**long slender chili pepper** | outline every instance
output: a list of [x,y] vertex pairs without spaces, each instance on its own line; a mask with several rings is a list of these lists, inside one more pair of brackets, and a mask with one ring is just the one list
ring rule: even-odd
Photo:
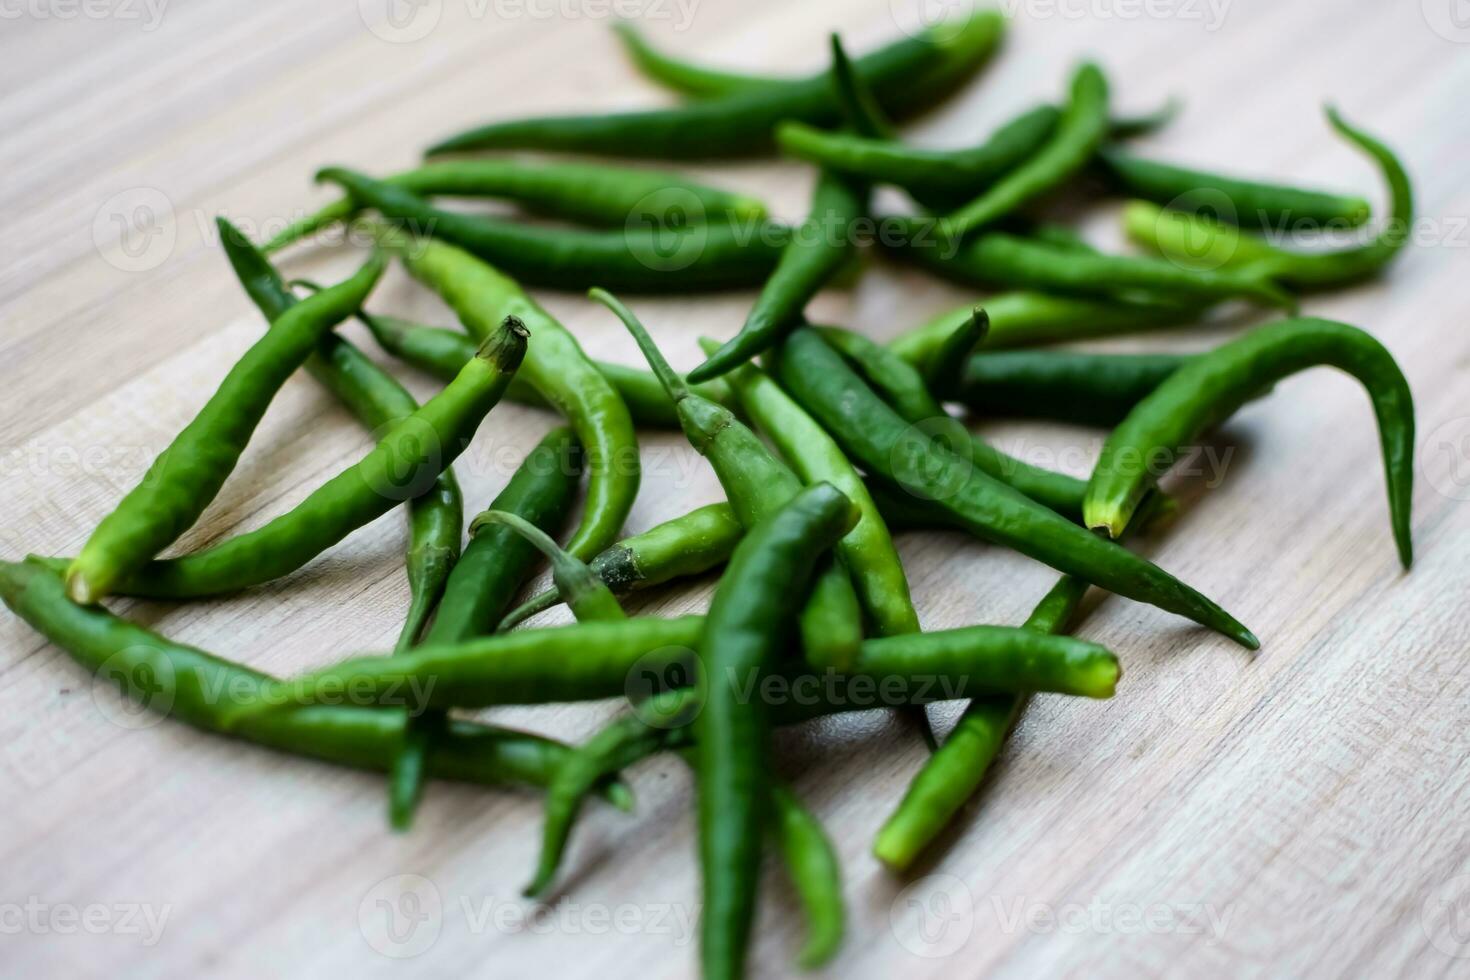
[[866,612],[880,636],[919,631],[919,621],[910,596],[909,585],[889,532],[861,477],[833,439],[769,377],[748,363],[727,376],[746,415],[772,442],[806,485],[828,482],[839,490],[859,509],[860,519],[850,532],[841,539],[836,548],[848,570]]
[[920,326],[888,342],[889,348],[927,373],[938,347],[960,326],[970,318],[976,305],[985,308],[991,327],[980,345],[987,350],[998,350],[1104,337],[1190,322],[1202,311],[1198,305],[1153,304],[1073,297],[1019,291],[992,295],[933,317]]
[[1089,532],[979,470],[962,457],[914,431],[911,425],[878,397],[815,332],[803,329],[792,334],[774,356],[773,375],[818,419],[858,463],[911,491],[931,499],[977,536],[1011,548],[1070,574],[1075,574],[1116,593],[1188,617],[1253,649],[1260,645],[1253,635],[1218,605],[1153,564]]
[[1387,479],[1393,534],[1402,564],[1408,568],[1412,559],[1410,516],[1413,473],[1414,425],[1412,398],[1407,381],[1390,354],[1376,339],[1352,326],[1321,319],[1303,318],[1263,327],[1190,360],[1142,401],[1111,434],[1090,480],[1083,515],[1088,527],[1105,528],[1116,538],[1159,473],[1176,458],[1179,451],[1207,429],[1225,419],[1262,388],[1306,368],[1321,365],[1336,367],[1357,379],[1367,390],[1377,418]]
[[490,510],[476,518],[475,528],[499,525],[508,527],[528,541],[549,560],[555,586],[578,622],[601,621],[625,619],[626,615],[611,590],[585,563],[563,550],[548,534],[514,514]]
[[960,402],[981,416],[1050,419],[1084,425],[1112,428],[1140,402],[1190,359],[1187,355],[1161,354],[1098,354],[1063,351],[1016,350],[976,354],[960,362],[961,376],[952,386],[936,387],[933,394],[946,401]]
[[919,371],[881,345],[853,332],[832,328],[818,328],[824,340],[857,368],[859,374],[910,427],[906,440],[918,438],[940,440],[951,444],[951,449],[983,473],[1023,493],[1031,499],[1071,519],[1080,519],[1085,482],[1017,459],[1000,452],[953,420],[928,389]]
[[[536,149],[657,158],[720,158],[758,154],[770,148],[773,128],[783,120],[792,119],[821,125],[835,121],[839,111],[824,74],[775,85],[758,87],[669,109],[622,113],[541,117],[498,122],[460,133],[429,148],[429,154],[486,149]],[[878,96],[885,111],[899,117],[930,108],[969,78],[994,53],[1004,29],[1003,17],[989,11],[972,14],[964,25],[939,24],[917,37],[906,38],[858,60],[857,70]]]
[[[424,325],[394,317],[364,312],[358,314],[383,349],[411,365],[442,379],[451,379],[476,348],[474,341],[462,331]],[[592,360],[598,371],[605,377],[625,403],[634,423],[643,427],[679,429],[679,422],[673,404],[655,376],[649,371],[616,363]],[[549,407],[547,399],[519,375],[507,391],[506,398],[517,403]],[[723,382],[718,379],[693,388],[702,396],[723,404],[732,403],[731,393]]]
[[1334,129],[1373,158],[1380,168],[1390,193],[1389,216],[1368,242],[1351,248],[1306,253],[1285,250],[1201,213],[1158,209],[1138,201],[1125,211],[1125,227],[1131,238],[1180,264],[1242,274],[1260,275],[1295,288],[1316,289],[1345,285],[1375,275],[1393,259],[1410,240],[1414,221],[1413,189],[1401,162],[1389,147],[1343,120],[1336,110],[1329,108],[1326,115]]
[[152,464],[143,479],[96,528],[66,574],[69,594],[80,603],[94,603],[105,597],[196,522],[232,472],[249,439],[281,385],[315,350],[318,339],[360,305],[381,274],[384,263],[375,256],[354,277],[291,308],[239,359],[201,410]]
[[1117,299],[1141,291],[1180,305],[1243,297],[1292,311],[1297,301],[1258,269],[1204,269],[1188,267],[1159,259],[1125,255],[1084,253],[999,232],[985,233],[962,245],[929,236],[922,219],[912,219],[903,225],[916,232],[899,236],[904,245],[895,253],[943,276],[959,282]]
[[1369,203],[1361,197],[1336,194],[1244,179],[1174,165],[1138,157],[1117,146],[1100,147],[1097,157],[1111,180],[1128,195],[1166,205],[1182,200],[1195,204],[1213,206],[1222,217],[1239,227],[1268,228],[1298,221],[1358,225],[1369,219]]
[[583,521],[566,546],[572,554],[586,561],[615,541],[632,506],[640,480],[637,438],[628,410],[617,392],[586,356],[574,337],[510,278],[466,252],[430,239],[413,240],[386,226],[376,226],[373,233],[382,246],[398,255],[413,276],[437,293],[456,314],[472,338],[483,340],[505,316],[513,315],[526,324],[536,339],[527,352],[521,375],[570,423],[584,449],[589,480]]
[[480,422],[498,400],[525,353],[527,332],[518,319],[510,318],[482,344],[481,351],[446,388],[410,416],[392,426],[367,456],[326,482],[292,510],[259,528],[187,556],[150,562],[119,586],[128,594],[160,598],[187,598],[221,594],[266,582],[296,570],[353,531],[420,493],[466,448]]
[[[608,307],[625,325],[674,402],[685,433],[694,449],[710,461],[735,513],[747,531],[797,494],[803,485],[794,472],[772,454],[755,434],[728,409],[693,394],[685,381],[673,371],[636,317],[619,300],[602,290],[593,290],[590,296]],[[820,574],[801,618],[803,642],[807,658],[816,665],[841,667],[855,659],[862,636],[862,613],[851,579],[840,563],[833,560]]]
[[[698,575],[725,563],[745,531],[728,502],[702,507],[620,541],[595,557],[588,566],[616,593],[645,589],[674,579]],[[505,616],[499,625],[499,630],[507,630],[563,601],[560,591],[553,587],[534,596]]]
[[[967,361],[989,332],[989,318],[983,307],[976,307],[969,318],[958,325],[948,338],[942,341],[928,365],[918,372],[926,390],[937,395],[954,390],[963,374]],[[885,351],[882,355],[885,360],[895,356]]]
[[815,969],[828,962],[840,947],[845,930],[841,867],[836,851],[820,822],[785,784],[773,783],[770,790],[772,808],[771,823],[788,875],[800,899],[806,923],[806,941],[797,956],[797,965],[805,969]]
[[[703,185],[669,172],[552,161],[464,160],[429,164],[384,178],[384,182],[424,197],[438,196],[507,198],[533,212],[596,226],[623,227],[636,214],[666,214],[676,209],[692,222],[715,221],[758,222],[766,216],[766,206],[752,197]],[[333,202],[286,227],[261,247],[270,253],[357,214],[358,206],[349,196]]]
[[754,525],[737,548],[713,598],[700,641],[700,675],[704,689],[704,705],[694,719],[699,849],[702,873],[701,956],[704,977],[730,980],[743,976],[746,950],[754,912],[763,831],[768,818],[769,715],[763,700],[742,693],[775,665],[821,555],[855,524],[860,514],[850,501],[828,483],[805,488],[773,514]]
[[[448,577],[432,626],[422,641],[429,645],[454,643],[492,632],[497,619],[533,568],[537,550],[508,528],[487,527],[472,531],[471,542]],[[571,506],[580,476],[580,448],[569,428],[558,428],[547,435],[528,455],[491,507],[516,514],[544,529],[560,526]],[[395,756],[389,779],[390,821],[395,828],[408,829],[421,799],[433,745],[450,723],[443,711],[427,711],[419,715],[408,714],[401,746]]]
[[469,215],[441,209],[406,189],[342,168],[327,168],[317,178],[339,184],[358,204],[377,210],[383,217],[415,234],[430,235],[459,246],[528,283],[567,290],[583,289],[603,281],[616,288],[658,292],[732,288],[762,283],[775,267],[790,231],[779,226],[737,227],[729,223],[686,224],[681,218],[677,226],[652,227],[666,216],[651,212],[630,216],[629,227],[619,230],[571,230],[536,227],[479,215]]
[[[96,606],[84,607],[68,600],[60,577],[40,564],[29,562],[0,564],[0,596],[8,607],[87,670],[106,677],[139,702],[187,724],[208,731],[231,734],[268,747],[352,767],[387,770],[403,734],[403,714],[367,708],[320,705],[256,716],[229,730],[225,724],[230,704],[259,696],[276,679],[252,669],[172,641]],[[457,720],[434,743],[426,767],[437,778],[490,785],[515,784],[547,786],[570,753],[565,745],[534,735]],[[626,808],[630,799],[625,786],[610,787],[610,798]]]
[[693,98],[721,97],[770,86],[788,86],[800,80],[792,77],[765,76],[715,69],[676,57],[652,45],[630,21],[621,21],[614,25],[614,30],[628,57],[644,76],[676,93]]
[[1050,190],[1085,167],[1106,135],[1108,128],[1108,85],[1103,73],[1093,64],[1084,64],[1076,71],[1071,84],[1070,98],[1046,144],[1031,157],[1001,178],[972,201],[941,219],[947,234],[957,240],[1016,211],[1021,205]]

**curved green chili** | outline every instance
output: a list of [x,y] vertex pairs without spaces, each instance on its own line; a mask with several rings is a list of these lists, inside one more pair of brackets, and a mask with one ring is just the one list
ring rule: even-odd
[[[489,149],[535,149],[656,158],[722,158],[763,153],[770,147],[772,130],[787,118],[823,125],[837,120],[838,108],[824,73],[778,85],[757,87],[670,109],[604,114],[540,117],[497,122],[458,134],[429,147],[428,154]],[[930,108],[969,78],[994,53],[1004,29],[1003,17],[989,11],[971,14],[963,26],[940,24],[918,37],[905,38],[856,61],[860,76],[873,88],[886,112],[899,117]]]
[[728,223],[678,225],[670,228],[651,227],[658,214],[635,215],[625,229],[592,231],[542,228],[489,217],[446,211],[407,190],[343,168],[327,168],[317,177],[340,185],[361,205],[377,210],[385,219],[415,234],[430,235],[460,247],[528,283],[566,290],[584,289],[598,282],[625,289],[661,292],[742,287],[763,282],[777,265],[788,230],[771,224],[740,228]]
[[1375,275],[1395,257],[1410,240],[1414,221],[1413,188],[1401,162],[1388,146],[1350,125],[1331,107],[1326,112],[1333,128],[1376,161],[1390,190],[1390,213],[1383,225],[1366,244],[1344,249],[1305,253],[1280,249],[1235,227],[1197,213],[1158,209],[1139,202],[1130,205],[1125,215],[1125,229],[1133,239],[1172,260],[1191,267],[1200,266],[1230,273],[1259,275],[1294,288],[1313,289],[1344,285]]
[[[546,161],[464,160],[429,164],[384,178],[384,182],[424,197],[441,196],[507,198],[533,212],[595,226],[622,227],[637,214],[664,214],[676,210],[690,221],[727,220],[756,223],[766,217],[766,206],[752,197],[703,185],[672,173],[593,164]],[[271,253],[331,225],[352,219],[359,207],[349,196],[333,202],[288,226],[261,247]]]
[[[387,771],[403,735],[404,714],[346,706],[316,706],[258,715],[231,729],[226,724],[230,703],[256,699],[276,678],[167,639],[96,606],[82,607],[67,599],[61,578],[38,563],[20,563],[0,562],[0,596],[8,607],[88,671],[106,676],[139,702],[187,724],[210,732],[227,733],[268,747],[352,767]],[[434,777],[488,785],[512,783],[546,786],[570,754],[567,746],[539,736],[455,720],[434,741],[426,767]],[[626,787],[619,785],[611,798],[625,806],[629,799]]]
[[934,395],[946,401],[960,402],[981,416],[1049,419],[1083,425],[1112,428],[1140,402],[1190,359],[1187,355],[1161,354],[1098,354],[1069,351],[1041,351],[1019,350],[976,354],[960,362],[961,375],[953,385],[935,388]]
[[614,30],[627,56],[645,77],[677,93],[688,97],[703,98],[728,96],[771,86],[789,86],[802,80],[790,77],[761,76],[715,69],[678,58],[654,46],[644,38],[631,21],[624,20],[614,24]]
[[626,615],[611,590],[585,563],[565,551],[546,533],[517,515],[492,510],[479,515],[472,526],[472,531],[495,525],[506,526],[533,545],[550,562],[553,582],[578,622],[626,619]]
[[1128,522],[1143,495],[1183,447],[1226,418],[1263,387],[1318,364],[1336,367],[1357,379],[1367,390],[1377,418],[1387,479],[1393,534],[1403,566],[1408,567],[1412,559],[1410,516],[1413,473],[1414,427],[1412,396],[1407,382],[1391,355],[1376,339],[1352,326],[1321,319],[1303,318],[1263,327],[1192,359],[1145,398],[1108,438],[1089,484],[1083,514],[1088,527],[1105,528],[1115,538]]
[[975,535],[1011,548],[1069,574],[1075,574],[1116,593],[1188,617],[1253,649],[1260,645],[1253,635],[1218,605],[1153,564],[1089,532],[979,470],[968,461],[920,433],[878,397],[814,331],[803,329],[792,334],[774,356],[773,374],[837,440],[855,461],[912,492],[928,497]]
[[395,424],[363,459],[327,481],[293,509],[259,529],[236,536],[204,550],[183,557],[151,561],[119,586],[128,594],[159,598],[191,598],[225,593],[257,585],[293,572],[353,531],[382,515],[404,500],[418,495],[466,448],[480,422],[499,399],[526,350],[526,329],[520,321],[509,317],[449,386],[410,416]]
[[804,488],[780,508],[751,527],[735,551],[712,600],[700,643],[699,667],[705,702],[691,723],[696,743],[696,791],[702,876],[701,957],[704,978],[742,978],[746,949],[754,913],[763,829],[767,823],[770,721],[765,703],[742,692],[776,664],[821,555],[855,524],[859,515],[853,504],[829,483]]
[[1079,67],[1072,80],[1069,100],[1048,140],[1035,154],[1003,176],[972,201],[941,219],[947,235],[961,241],[972,232],[1016,211],[1021,205],[1054,188],[1086,166],[1108,131],[1108,85],[1103,73],[1095,65],[1085,64]]
[[585,561],[614,542],[632,506],[640,480],[637,437],[626,405],[569,332],[513,280],[463,250],[429,239],[411,239],[385,226],[375,226],[374,233],[381,245],[399,256],[412,275],[433,290],[450,306],[473,339],[483,340],[506,315],[514,315],[526,324],[534,336],[521,370],[521,377],[536,389],[571,424],[584,450],[589,481],[583,521],[566,546],[569,552]]
[[860,520],[836,546],[872,624],[880,635],[917,632],[920,628],[904,570],[889,533],[861,477],[832,438],[772,380],[753,365],[746,364],[727,376],[746,415],[774,444],[805,484],[828,482],[848,497],[859,510]]
[[68,593],[78,602],[93,603],[106,596],[194,524],[225,483],[273,397],[288,377],[312,355],[320,338],[361,304],[380,276],[384,265],[376,256],[350,279],[288,309],[230,370],[213,395],[150,467],[143,479],[95,529],[67,572]]
[[[683,429],[693,448],[710,461],[735,513],[747,531],[801,491],[801,481],[789,467],[776,458],[754,433],[728,409],[695,395],[684,380],[671,369],[641,323],[619,300],[602,290],[592,290],[591,297],[605,305],[624,323],[678,410]],[[820,575],[800,619],[806,655],[814,664],[841,667],[856,657],[862,637],[862,612],[847,570],[834,560]]]
[[845,930],[841,867],[835,848],[818,820],[785,785],[778,782],[771,785],[770,794],[772,806],[771,821],[787,873],[801,901],[807,932],[805,942],[797,957],[797,965],[804,969],[816,969],[830,960],[840,946]]

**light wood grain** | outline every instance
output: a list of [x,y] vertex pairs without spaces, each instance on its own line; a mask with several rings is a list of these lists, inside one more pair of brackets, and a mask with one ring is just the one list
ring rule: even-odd
[[[1453,917],[1470,906],[1469,632],[1463,612],[1470,554],[1470,330],[1470,118],[1470,50],[1429,27],[1437,2],[1315,4],[1236,0],[1212,30],[1208,5],[1164,5],[1174,16],[1123,18],[1127,4],[1018,5],[1005,53],[979,82],[912,128],[916,140],[959,145],[1023,106],[1059,95],[1071,64],[1099,56],[1128,112],[1178,94],[1188,111],[1149,146],[1184,161],[1382,194],[1366,164],[1330,135],[1318,108],[1325,99],[1402,151],[1415,177],[1424,234],[1382,282],[1308,300],[1307,311],[1365,325],[1399,357],[1419,401],[1414,571],[1396,567],[1370,410],[1352,382],[1323,371],[1292,380],[1230,422],[1219,445],[1235,453],[1218,488],[1185,481],[1188,512],[1149,555],[1241,616],[1265,642],[1253,657],[1154,609],[1104,600],[1081,632],[1120,651],[1128,674],[1112,703],[1037,698],[977,801],[914,877],[893,879],[866,850],[924,753],[913,730],[884,713],[857,715],[780,735],[780,767],[826,822],[845,860],[851,936],[829,976],[1464,976],[1470,939]],[[325,198],[309,184],[316,166],[342,161],[380,172],[410,163],[429,140],[486,117],[666,100],[621,60],[604,18],[513,15],[519,7],[444,2],[439,26],[415,43],[387,44],[365,28],[356,4],[171,2],[153,30],[140,3],[137,19],[20,15],[0,27],[0,205],[6,218],[0,263],[0,555],[73,552],[262,327],[213,242],[212,215],[277,225]],[[117,701],[10,615],[0,619],[0,961],[13,976],[414,975],[685,977],[692,973],[696,882],[687,773],[667,759],[637,769],[638,814],[590,811],[573,844],[562,911],[536,929],[514,927],[540,826],[535,796],[434,785],[413,834],[386,831],[382,780],[242,746],[167,723],[133,729],[115,724]],[[402,515],[388,515],[288,580],[232,599],[181,606],[119,606],[177,638],[283,674],[392,643],[405,602]],[[361,453],[367,439],[325,393],[301,376],[283,390],[229,485],[184,547],[259,525]],[[649,16],[652,37],[712,61],[777,70],[818,69],[830,28],[860,50],[893,37],[900,3],[699,0],[687,26]],[[1042,567],[954,535],[905,536],[900,543],[926,627],[1020,620],[1053,576]],[[876,265],[856,289],[819,298],[819,314],[885,338],[970,295],[910,271]],[[634,531],[720,495],[707,466],[670,434],[644,439],[650,473],[628,526]],[[501,406],[458,471],[472,507],[487,502],[550,421],[537,411]],[[677,364],[693,366],[699,334],[730,335],[752,298],[749,293],[636,304]],[[427,950],[399,963],[368,941],[398,875],[421,875],[440,904]],[[134,272],[106,230],[116,194],[153,187],[172,210],[173,248]],[[97,935],[15,923],[30,900],[47,907],[140,904],[169,915],[156,945],[120,928]],[[753,973],[784,976],[801,937],[800,914],[775,868],[764,893]],[[812,177],[803,167],[776,163],[688,168],[800,215]],[[1006,449],[1059,453],[1083,474],[1099,446],[1097,432],[1020,424],[985,428]],[[610,316],[574,294],[543,295],[595,356],[637,360]],[[593,730],[610,706],[505,710],[503,720],[573,739]],[[374,297],[378,307],[448,323],[443,307],[395,272]],[[1199,349],[1231,332],[1220,328],[1116,341],[1109,349]],[[289,271],[326,277],[351,266],[350,254],[299,254]],[[646,601],[655,614],[701,607],[709,583]],[[1115,202],[1082,214],[1089,235],[1117,246]]]

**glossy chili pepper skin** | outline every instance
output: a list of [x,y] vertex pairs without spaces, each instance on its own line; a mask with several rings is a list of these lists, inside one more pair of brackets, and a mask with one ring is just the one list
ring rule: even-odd
[[406,189],[341,168],[327,168],[317,178],[338,184],[360,205],[377,210],[384,218],[417,234],[428,234],[460,247],[529,284],[576,291],[602,282],[613,288],[655,292],[678,292],[748,286],[763,282],[775,268],[790,232],[777,226],[739,227],[726,223],[654,227],[666,216],[649,212],[644,222],[633,214],[626,229],[592,231],[545,228],[441,209]]
[[767,86],[787,86],[799,80],[791,77],[763,76],[715,69],[678,58],[652,45],[638,30],[632,21],[624,20],[614,24],[614,31],[627,56],[644,76],[679,94],[693,98],[707,98],[731,95]]
[[768,818],[769,714],[764,702],[742,693],[774,665],[795,626],[796,616],[820,555],[855,524],[859,515],[852,503],[828,483],[805,488],[773,514],[754,525],[737,548],[713,598],[700,641],[700,671],[705,703],[694,719],[698,821],[702,877],[701,958],[705,978],[743,977],[746,948],[753,919],[763,831]]
[[[705,506],[624,539],[596,556],[588,566],[615,592],[619,594],[648,588],[680,578],[696,576],[724,564],[744,533],[744,528],[728,503],[722,502]],[[534,596],[504,618],[498,629],[509,629],[562,601],[560,591],[553,587]]]
[[785,784],[774,783],[770,792],[772,808],[771,824],[787,873],[801,901],[806,927],[806,940],[797,957],[797,965],[804,969],[816,969],[830,960],[840,947],[845,929],[845,912],[840,861],[835,848],[816,816],[809,811]]
[[412,240],[394,230],[380,227],[374,231],[382,245],[399,255],[411,274],[438,294],[456,314],[470,335],[478,340],[487,336],[506,315],[515,316],[526,324],[534,337],[519,375],[540,393],[570,424],[583,448],[589,480],[583,520],[565,548],[585,561],[615,542],[632,506],[640,481],[637,437],[627,407],[612,386],[587,357],[574,337],[510,278],[466,252],[433,240]]
[[79,602],[93,603],[108,595],[196,522],[233,470],[248,441],[282,383],[314,353],[318,339],[360,305],[380,277],[384,265],[376,257],[350,279],[290,309],[234,365],[203,408],[156,459],[138,487],[128,493],[92,534],[66,574],[69,594]]
[[1048,140],[1038,151],[1000,178],[971,202],[942,218],[947,234],[958,240],[1014,212],[1024,204],[1057,186],[1087,165],[1108,131],[1108,84],[1103,74],[1095,65],[1084,64],[1077,71],[1072,80],[1069,100]]
[[933,500],[971,532],[1125,596],[1188,617],[1254,649],[1259,645],[1255,637],[1219,606],[1158,567],[1094,535],[979,470],[963,458],[918,433],[864,384],[816,332],[803,329],[792,334],[774,356],[773,373],[786,389],[827,428],[854,460],[908,490]]
[[1189,360],[1189,356],[1168,354],[1095,354],[1066,351],[1018,351],[978,353],[964,360],[961,376],[955,386],[934,391],[942,400],[960,402],[981,416],[1049,419],[1076,424],[1112,428],[1142,400]]
[[263,583],[295,571],[352,531],[368,523],[430,486],[466,447],[482,419],[498,401],[525,352],[527,335],[521,322],[511,318],[482,344],[480,354],[465,365],[457,379],[412,415],[393,426],[362,460],[330,479],[289,512],[254,531],[243,533],[202,551],[145,565],[123,585],[128,594],[159,598],[187,598],[221,594]]
[[[429,148],[429,154],[488,149],[535,149],[668,159],[739,157],[762,153],[771,146],[773,129],[783,120],[794,119],[821,125],[836,121],[838,109],[824,74],[782,84],[754,88],[669,109],[625,113],[540,117],[494,123],[453,136]],[[965,81],[995,52],[1005,24],[998,14],[979,11],[960,28],[942,23],[920,37],[906,38],[856,61],[858,71],[880,98],[885,111],[897,117],[930,107]]]
[[[67,599],[60,577],[41,565],[30,562],[0,564],[0,597],[13,611],[90,672],[104,674],[135,699],[182,722],[209,731],[225,733],[227,710],[232,702],[256,697],[276,679],[257,671],[167,639],[96,606],[83,608]],[[258,744],[343,765],[383,771],[388,768],[403,734],[403,714],[366,708],[319,705],[254,717],[228,733]],[[434,744],[427,766],[431,776],[488,785],[512,784],[547,785],[569,753],[566,746],[542,737],[456,720]]]
[[562,550],[548,534],[514,514],[491,510],[476,518],[475,528],[502,526],[509,528],[533,545],[550,562],[553,582],[578,622],[608,621],[625,619],[626,615],[609,587],[598,578],[586,564]]
[[[486,159],[432,163],[385,178],[385,182],[423,197],[441,196],[507,198],[529,211],[599,227],[621,228],[637,213],[664,214],[676,208],[692,222],[715,221],[758,222],[766,216],[765,205],[751,197],[703,185],[667,172],[587,164],[544,161],[528,162]],[[273,252],[337,223],[350,220],[359,208],[351,198],[342,198],[293,223],[262,246],[264,252]]]
[[1202,214],[1159,209],[1139,202],[1130,205],[1125,216],[1125,228],[1133,239],[1185,267],[1217,269],[1227,273],[1261,275],[1291,287],[1310,290],[1347,285],[1374,276],[1393,260],[1410,240],[1414,222],[1414,203],[1411,182],[1401,162],[1387,145],[1347,123],[1335,110],[1328,108],[1328,119],[1334,129],[1376,161],[1390,192],[1390,212],[1384,224],[1364,244],[1344,249],[1307,252],[1289,251]]
[[1304,317],[1260,328],[1208,353],[1196,356],[1135,407],[1106,440],[1084,502],[1084,518],[1089,527],[1104,528],[1117,537],[1164,465],[1171,463],[1179,451],[1211,427],[1226,419],[1259,390],[1301,370],[1320,365],[1336,367],[1357,379],[1367,390],[1377,419],[1386,473],[1393,534],[1402,564],[1408,568],[1412,559],[1410,516],[1413,473],[1414,423],[1412,396],[1407,382],[1390,353],[1370,335],[1346,324]]
[[880,636],[916,632],[920,627],[903,567],[886,526],[864,482],[835,441],[771,379],[753,365],[743,365],[727,376],[746,415],[772,442],[806,485],[827,482],[845,494],[860,511],[858,524],[836,545],[868,617]]

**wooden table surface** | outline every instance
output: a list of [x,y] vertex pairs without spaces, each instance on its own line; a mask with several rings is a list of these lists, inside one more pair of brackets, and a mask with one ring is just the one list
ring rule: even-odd
[[[1147,606],[1110,598],[1080,632],[1121,652],[1128,673],[1114,701],[1037,698],[981,794],[929,861],[906,879],[883,872],[867,848],[925,753],[912,728],[875,711],[780,735],[779,767],[826,823],[844,858],[851,935],[828,976],[1465,975],[1470,949],[1470,751],[1466,616],[1470,544],[1470,257],[1470,36],[1448,2],[1013,1],[1008,48],[982,79],[910,130],[932,144],[963,144],[1021,107],[1060,96],[1070,67],[1089,54],[1107,66],[1124,112],[1180,95],[1187,111],[1146,146],[1176,159],[1383,195],[1373,169],[1329,133],[1318,108],[1325,99],[1401,151],[1417,182],[1415,242],[1381,282],[1307,300],[1306,311],[1370,328],[1401,361],[1419,403],[1412,573],[1394,560],[1371,412],[1357,384],[1328,370],[1293,378],[1231,420],[1216,443],[1225,476],[1181,481],[1187,511],[1148,554],[1243,618],[1264,640],[1255,656]],[[545,0],[420,3],[392,27],[377,3],[117,2],[8,5],[0,40],[0,257],[0,555],[73,553],[262,328],[216,245],[215,214],[267,231],[325,198],[309,181],[316,166],[339,161],[382,173],[411,163],[430,140],[487,117],[667,102],[619,56],[604,5]],[[579,828],[556,903],[539,912],[519,898],[538,840],[540,802],[535,795],[435,784],[410,835],[385,830],[383,781],[138,717],[14,617],[0,614],[0,962],[9,976],[228,975],[683,977],[693,972],[696,884],[688,774],[668,758],[635,769],[636,816],[594,807]],[[282,674],[391,644],[404,607],[403,518],[389,514],[286,581],[218,602],[117,607],[177,638]],[[859,51],[893,38],[911,11],[904,1],[626,0],[655,40],[717,63],[815,71],[831,28]],[[184,547],[262,524],[363,452],[366,436],[304,375],[286,384],[230,482]],[[1041,566],[956,535],[905,535],[900,544],[926,628],[1020,620],[1054,576]],[[855,290],[820,296],[815,314],[885,338],[974,295],[878,262]],[[638,530],[720,496],[707,465],[671,434],[646,436],[647,478],[628,528]],[[484,506],[551,421],[543,412],[500,406],[458,469],[471,508]],[[730,335],[752,299],[748,293],[636,302],[677,365],[693,366],[699,334]],[[1101,440],[1094,430],[1018,423],[983,427],[1003,447],[1085,474]],[[753,974],[786,975],[802,934],[799,910],[774,867],[764,886]],[[685,169],[766,197],[783,217],[802,214],[810,170],[766,162]],[[608,314],[575,294],[541,294],[594,355],[636,364],[636,352]],[[580,739],[613,711],[612,705],[500,711],[502,721]],[[449,324],[448,312],[396,269],[374,295],[376,307]],[[1236,324],[1099,344],[1104,349],[1200,350],[1239,329]],[[290,256],[289,273],[336,276],[358,257],[319,250]],[[1081,212],[1093,240],[1119,248],[1117,201]],[[661,615],[702,606],[707,582],[636,604]],[[433,382],[404,372],[421,395]]]

